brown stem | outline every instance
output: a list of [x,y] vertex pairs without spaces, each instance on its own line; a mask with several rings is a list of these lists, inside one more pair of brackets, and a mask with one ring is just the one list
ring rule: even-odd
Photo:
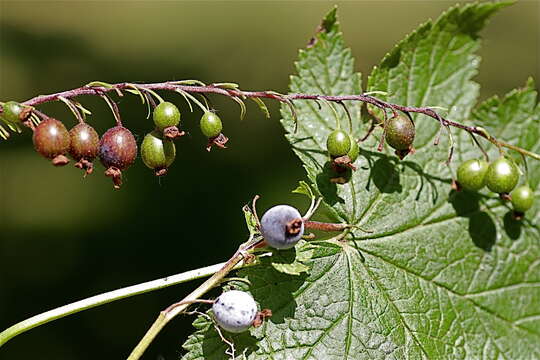
[[327,231],[342,231],[348,228],[350,228],[350,225],[346,224],[334,223],[329,223],[313,221],[305,221],[304,224],[305,228],[316,230]]
[[58,97],[71,98],[83,95],[101,95],[112,91],[117,92],[126,89],[131,89],[135,86],[142,91],[149,90],[155,90],[182,91],[190,93],[207,94],[217,94],[233,98],[265,98],[277,100],[291,106],[293,100],[302,100],[327,101],[339,103],[346,101],[359,101],[367,103],[384,110],[388,109],[394,113],[398,110],[403,112],[418,113],[423,114],[434,119],[443,125],[455,127],[484,138],[498,147],[503,147],[514,150],[524,155],[540,160],[540,155],[531,152],[513,145],[500,141],[490,135],[482,128],[474,126],[468,126],[445,118],[429,107],[417,107],[395,104],[387,102],[370,95],[364,94],[331,96],[327,95],[293,93],[284,95],[271,91],[243,91],[239,89],[229,89],[214,85],[184,85],[179,82],[165,82],[161,83],[138,84],[126,83],[111,84],[110,87],[100,86],[84,86],[79,88],[48,95],[41,95],[28,100],[22,104],[33,106],[48,102],[60,100]]

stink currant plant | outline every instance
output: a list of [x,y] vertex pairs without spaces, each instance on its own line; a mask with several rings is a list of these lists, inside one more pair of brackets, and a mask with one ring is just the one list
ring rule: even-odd
[[[2,102],[2,138],[27,126],[33,131],[36,150],[56,165],[66,165],[69,153],[86,175],[92,173],[94,158],[99,157],[117,189],[122,184],[122,175],[136,159],[138,147],[113,98],[134,94],[153,110],[153,123],[140,148],[142,161],[160,177],[173,170],[176,148],[182,146],[181,110],[161,97],[168,92],[182,95],[191,111],[201,109],[200,131],[209,139],[206,148],[225,148],[228,139],[222,132],[228,116],[218,117],[210,105],[209,95],[223,95],[239,103],[242,117],[246,114],[245,100],[252,99],[269,118],[264,100],[279,100],[286,136],[307,171],[307,177],[294,192],[306,195],[312,202],[305,215],[285,204],[268,209],[259,221],[255,204],[243,208],[250,235],[227,262],[81,300],[22,321],[0,333],[0,346],[28,329],[69,314],[129,296],[202,277],[211,277],[182,300],[162,312],[128,358],[138,359],[162,328],[178,314],[196,314],[195,333],[185,342],[183,359],[222,359],[224,353],[233,358],[265,359],[270,358],[340,359],[359,358],[540,358],[540,242],[538,193],[540,181],[540,113],[533,81],[501,98],[495,96],[475,106],[479,88],[471,79],[478,67],[479,32],[493,13],[508,4],[488,2],[452,7],[434,22],[427,22],[397,45],[372,72],[363,92],[359,75],[354,73],[351,52],[345,46],[333,9],[324,19],[307,48],[301,51],[288,95],[270,91],[244,91],[234,83],[207,84],[193,80],[145,84],[94,82],[76,89],[36,97],[23,102]],[[97,95],[109,104],[116,124],[100,137],[86,121],[91,112],[75,99],[81,95]],[[38,110],[39,104],[62,100],[80,123],[68,132],[63,123]],[[225,292],[215,300],[203,299],[209,291],[225,282]],[[330,223],[309,220],[318,208]],[[335,236],[307,234],[309,230],[335,232]],[[193,304],[212,304],[212,310],[201,310]],[[236,278],[225,278],[233,270]]]

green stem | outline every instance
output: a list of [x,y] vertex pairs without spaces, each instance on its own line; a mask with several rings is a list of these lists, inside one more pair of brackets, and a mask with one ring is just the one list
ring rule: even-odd
[[231,261],[217,264],[193,270],[167,277],[123,288],[97,295],[56,308],[37,315],[20,322],[8,328],[0,333],[0,347],[14,337],[33,328],[63,317],[88,309],[128,297],[160,289],[197,279],[209,276],[218,272]]
[[211,277],[183,299],[180,301],[181,305],[177,306],[171,307],[161,312],[150,328],[137,345],[132,351],[127,360],[138,360],[164,326],[171,320],[186,309],[193,301],[198,299],[210,290],[221,283],[222,279],[242,261],[246,252],[259,244],[262,240],[259,239],[255,241],[249,241],[241,246],[237,252]]

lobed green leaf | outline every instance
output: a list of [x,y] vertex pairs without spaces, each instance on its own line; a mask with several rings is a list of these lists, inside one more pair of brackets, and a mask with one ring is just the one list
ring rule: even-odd
[[[357,229],[337,238],[309,242],[309,271],[294,275],[278,272],[266,258],[262,264],[239,272],[251,282],[250,291],[262,307],[272,309],[273,316],[248,336],[230,337],[237,346],[236,356],[243,354],[249,359],[369,359],[470,358],[517,359],[540,358],[540,257],[539,204],[529,211],[527,221],[520,224],[511,218],[509,207],[491,193],[457,193],[450,191],[451,171],[445,164],[448,139],[435,146],[431,145],[439,132],[438,122],[423,116],[414,116],[417,126],[416,153],[400,162],[387,147],[381,154],[376,149],[381,130],[362,144],[356,171],[348,183],[341,185],[330,183],[325,165],[328,160],[325,147],[326,136],[336,127],[331,109],[312,102],[297,102],[298,131],[294,132],[294,119],[288,107],[282,106],[282,121],[294,151],[303,163],[313,190],[324,199],[323,206],[335,220],[356,224],[373,232],[367,233]],[[475,3],[452,7],[434,22],[425,23],[393,49],[369,77],[367,90],[387,92],[386,100],[404,105],[445,107],[451,120],[467,122],[470,117],[493,134],[510,143],[535,151],[540,150],[539,109],[533,83],[504,97],[487,100],[472,113],[479,86],[471,80],[478,68],[479,32],[492,14],[506,4],[502,3]],[[300,52],[296,68],[298,74],[291,77],[290,91],[338,95],[361,93],[360,75],[355,73],[351,51],[345,47],[334,9],[326,16],[307,49]],[[185,359],[221,359],[226,347],[210,328],[196,332],[187,342]],[[466,132],[455,133],[457,161],[482,155]],[[359,138],[368,128],[360,116],[360,103],[347,103],[352,116],[354,137]],[[539,165],[529,163],[530,182],[538,193]],[[296,247],[297,254],[305,251],[308,244],[302,243]],[[343,128],[347,123],[345,112],[339,112]]]

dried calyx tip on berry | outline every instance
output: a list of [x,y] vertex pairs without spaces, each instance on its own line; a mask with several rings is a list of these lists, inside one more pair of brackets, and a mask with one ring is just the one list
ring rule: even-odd
[[304,232],[304,221],[297,209],[288,205],[278,205],[271,208],[262,216],[260,224],[261,226],[261,232],[267,244],[271,247],[278,249],[287,249],[295,246],[296,244],[301,238]]
[[234,333],[240,333],[245,331],[252,326],[257,316],[257,304],[251,295],[247,292],[235,290],[231,290],[223,293],[217,298],[212,307],[213,314],[218,325],[225,330]]

